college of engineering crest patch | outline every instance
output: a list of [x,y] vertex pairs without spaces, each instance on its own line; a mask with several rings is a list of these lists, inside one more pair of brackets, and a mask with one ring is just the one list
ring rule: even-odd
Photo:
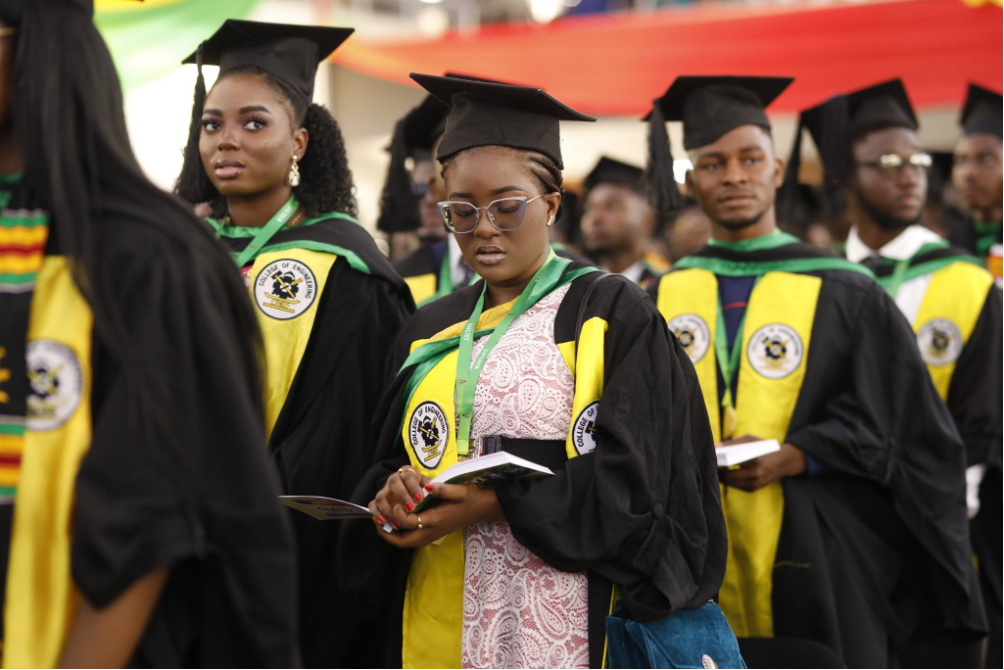
[[427,470],[434,470],[441,462],[449,437],[449,424],[445,414],[438,404],[430,401],[419,404],[412,413],[408,426],[409,442],[417,458]]
[[961,353],[963,345],[961,332],[956,324],[947,318],[934,318],[925,323],[918,331],[916,336],[918,345],[922,358],[926,364],[936,366],[944,366],[955,362]]
[[773,323],[761,327],[752,335],[747,346],[747,357],[751,365],[760,375],[769,379],[782,379],[797,369],[804,355],[804,346],[798,333],[792,327],[779,323]]
[[588,405],[581,411],[573,424],[572,431],[572,443],[579,455],[583,455],[591,452],[596,448],[596,434],[595,423],[599,408],[599,401],[594,401]]
[[27,399],[26,427],[33,431],[46,431],[59,428],[73,415],[80,403],[83,391],[83,374],[77,355],[70,347],[53,340],[40,339],[28,342],[26,352],[29,393]]
[[269,317],[280,320],[287,320],[295,318],[305,312],[317,298],[317,282],[313,271],[305,264],[300,261],[286,258],[274,261],[265,266],[258,274],[253,283],[254,300],[259,309]]
[[668,327],[675,335],[693,363],[700,361],[707,352],[710,346],[710,331],[705,320],[695,314],[682,314],[675,317],[668,323]]

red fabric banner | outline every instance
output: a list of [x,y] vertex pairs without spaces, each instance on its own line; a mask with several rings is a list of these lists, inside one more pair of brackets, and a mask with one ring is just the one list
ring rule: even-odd
[[519,24],[490,25],[467,37],[454,32],[436,40],[380,45],[353,38],[334,54],[337,63],[363,73],[391,81],[409,84],[408,72],[439,73],[450,71],[540,86],[565,103],[588,114],[642,116],[677,74],[792,75],[797,81],[770,107],[774,111],[794,111],[813,105],[838,92],[850,90],[898,76],[903,79],[915,105],[924,108],[960,105],[968,80],[999,91],[1002,85],[1002,8],[992,4],[972,8],[957,0],[897,0],[893,1],[817,6],[771,6],[699,5],[641,13],[568,18],[543,26]]

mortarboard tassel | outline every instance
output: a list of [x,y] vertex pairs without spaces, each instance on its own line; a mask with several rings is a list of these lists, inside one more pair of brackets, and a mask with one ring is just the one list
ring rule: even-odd
[[[197,57],[197,68],[198,72],[194,96],[192,113],[187,144],[184,151],[184,164],[189,165],[201,165],[201,159],[199,151],[199,143],[201,132],[202,115],[207,93],[202,68],[202,46],[200,45]],[[206,200],[210,199],[215,192],[204,170],[198,170],[200,177],[197,186],[198,192],[205,195]]]
[[851,174],[850,110],[847,95],[838,95],[819,108],[818,113],[822,116],[818,125],[821,132],[814,133],[813,137],[816,142],[824,172],[822,187],[823,204],[826,212],[831,215],[844,211],[847,206],[844,185]]
[[407,169],[406,162],[408,155],[405,136],[406,116],[397,122],[390,144],[390,162],[380,203],[381,211],[376,225],[377,229],[386,233],[406,232],[418,229],[421,223],[417,200],[412,190],[411,178]]
[[669,221],[675,212],[684,202],[675,179],[674,170],[674,161],[671,153],[669,136],[666,127],[666,123],[659,101],[655,99],[649,121],[648,158],[644,175],[646,195],[655,212],[660,226]]

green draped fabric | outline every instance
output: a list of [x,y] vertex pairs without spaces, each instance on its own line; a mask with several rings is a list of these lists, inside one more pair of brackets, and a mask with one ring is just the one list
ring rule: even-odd
[[182,59],[190,53],[228,18],[244,18],[259,0],[176,0],[172,2],[128,3],[97,3],[94,21],[107,43],[115,61],[124,91],[128,91],[166,76],[177,69]]

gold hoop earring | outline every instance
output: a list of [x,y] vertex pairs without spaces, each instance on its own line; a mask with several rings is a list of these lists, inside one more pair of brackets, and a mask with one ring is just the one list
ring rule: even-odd
[[297,157],[294,154],[288,178],[290,187],[295,187],[299,186],[301,179],[300,171],[299,170]]

